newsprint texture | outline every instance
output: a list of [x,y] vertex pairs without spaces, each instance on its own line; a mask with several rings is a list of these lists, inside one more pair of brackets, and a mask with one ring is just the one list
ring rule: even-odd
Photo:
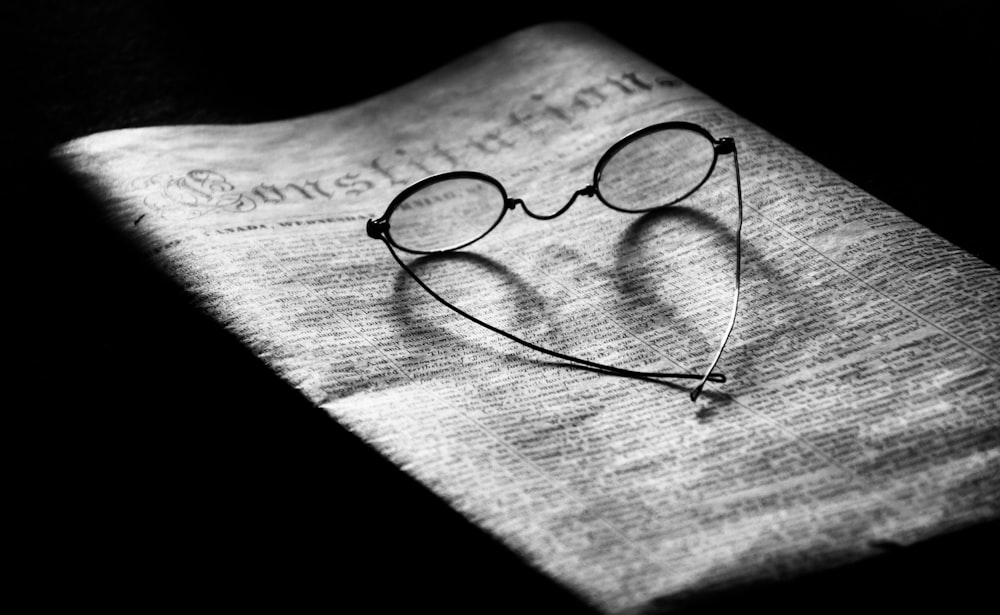
[[[515,34],[415,82],[348,108],[286,121],[252,125],[155,127],[96,134],[67,144],[58,153],[102,191],[111,217],[219,321],[304,395],[544,572],[605,612],[632,612],[669,601],[671,596],[845,563],[872,554],[885,542],[905,544],[996,517],[1000,503],[1000,273],[919,225],[640,57],[579,25],[551,23]],[[710,383],[694,405],[686,383],[649,382],[573,368],[510,342],[455,315],[421,290],[364,229],[404,186],[430,174],[465,168],[492,174],[535,211],[552,212],[591,180],[598,157],[616,140],[636,129],[671,120],[689,121],[736,140],[741,165],[746,216],[743,232],[743,289],[736,328],[719,366],[729,382]],[[735,263],[736,188],[731,156],[724,156],[706,186],[672,209],[642,216],[616,212],[587,197],[553,222],[534,220],[515,209],[488,238],[455,255],[408,259],[411,266],[450,302],[494,325],[558,351],[631,369],[699,372],[708,366],[729,316]]]

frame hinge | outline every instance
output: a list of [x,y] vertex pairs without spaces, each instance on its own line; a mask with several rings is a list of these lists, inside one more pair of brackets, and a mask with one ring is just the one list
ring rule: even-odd
[[368,236],[374,239],[380,239],[384,236],[390,226],[387,221],[380,219],[369,219],[366,228]]
[[723,155],[733,153],[736,148],[734,139],[730,137],[723,137],[718,140],[715,146],[716,152],[719,155]]

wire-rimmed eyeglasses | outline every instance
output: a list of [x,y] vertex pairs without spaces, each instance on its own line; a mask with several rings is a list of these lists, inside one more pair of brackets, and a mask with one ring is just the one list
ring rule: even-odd
[[[503,185],[495,178],[476,171],[455,171],[427,177],[405,188],[391,202],[382,216],[367,222],[367,235],[383,241],[394,259],[407,274],[432,297],[458,314],[496,333],[534,350],[562,360],[618,375],[647,378],[698,379],[689,396],[696,401],[707,381],[726,382],[725,374],[714,371],[735,325],[740,294],[741,240],[743,209],[738,158],[734,140],[729,137],[715,139],[705,128],[689,122],[673,121],[649,126],[623,137],[606,151],[595,167],[592,184],[576,191],[565,205],[553,213],[543,215],[531,211],[522,200],[509,198]],[[419,255],[441,254],[464,248],[483,238],[499,225],[507,212],[519,206],[532,219],[551,220],[565,213],[580,196],[595,197],[608,207],[626,213],[645,213],[673,205],[693,194],[709,179],[721,155],[732,154],[737,188],[737,205],[735,282],[731,314],[717,352],[704,374],[636,371],[607,365],[544,348],[476,318],[443,298],[429,287],[397,254],[396,249]]]

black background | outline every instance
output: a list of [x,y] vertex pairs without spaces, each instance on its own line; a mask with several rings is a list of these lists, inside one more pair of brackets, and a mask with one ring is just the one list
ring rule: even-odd
[[[963,247],[999,265],[990,210],[995,203],[991,79],[996,75],[986,3],[757,5],[612,2],[579,7],[534,2],[419,8],[370,3],[361,9],[290,1],[257,5],[202,3],[35,3],[4,10],[4,70],[9,126],[5,139],[6,259],[10,374],[6,398],[13,477],[18,567],[37,604],[64,601],[113,607],[312,604],[343,613],[434,609],[439,612],[574,612],[586,608],[538,575],[283,385],[234,340],[192,309],[184,296],[98,220],[96,204],[45,153],[69,138],[115,128],[176,123],[224,123],[281,119],[355,102],[411,79],[492,39],[540,21],[570,18],[589,22]],[[701,610],[858,610],[970,608],[992,596],[996,524],[962,531],[856,565],[773,587],[755,586],[691,607]]]

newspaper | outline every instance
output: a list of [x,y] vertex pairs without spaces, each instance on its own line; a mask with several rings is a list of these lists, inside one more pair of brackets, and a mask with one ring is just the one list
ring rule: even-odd
[[[351,107],[291,120],[252,125],[155,127],[101,133],[65,144],[58,153],[103,191],[110,216],[219,321],[305,396],[547,574],[605,612],[629,612],[669,603],[672,596],[822,568],[866,557],[887,542],[906,544],[998,516],[1000,485],[1000,274],[632,52],[578,24],[548,24],[517,33],[414,82]],[[728,382],[710,383],[695,404],[686,393],[694,382],[637,380],[576,368],[508,341],[455,314],[426,294],[365,231],[402,188],[430,174],[463,169],[489,173],[534,211],[552,213],[591,181],[599,157],[620,137],[653,123],[688,121],[736,142],[743,185],[742,292],[735,329],[718,367]],[[698,372],[707,368],[729,317],[734,281],[737,211],[734,161],[723,155],[705,186],[663,213],[624,214],[585,196],[554,221],[535,220],[515,208],[486,238],[453,255],[403,258],[440,296],[486,322],[559,352],[629,369]]]

